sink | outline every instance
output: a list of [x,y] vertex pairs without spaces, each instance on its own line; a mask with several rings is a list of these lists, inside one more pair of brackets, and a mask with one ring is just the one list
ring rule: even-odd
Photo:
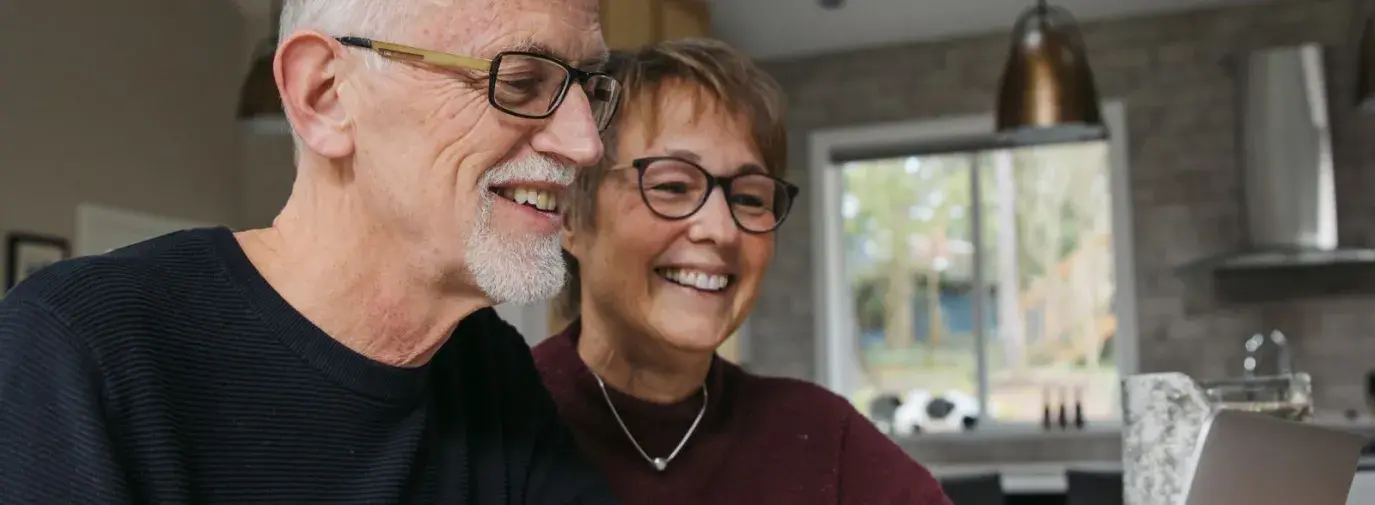
[[1289,420],[1303,422],[1312,422],[1313,414],[1311,377],[1305,372],[1278,375],[1234,378],[1199,381],[1199,385],[1203,390],[1209,402],[1216,408],[1262,413]]

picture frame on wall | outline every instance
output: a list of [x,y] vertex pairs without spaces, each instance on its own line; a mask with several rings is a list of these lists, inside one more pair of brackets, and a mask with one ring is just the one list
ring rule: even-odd
[[5,278],[5,292],[39,270],[52,264],[70,258],[71,248],[69,241],[60,237],[21,232],[12,232],[7,234],[7,248]]

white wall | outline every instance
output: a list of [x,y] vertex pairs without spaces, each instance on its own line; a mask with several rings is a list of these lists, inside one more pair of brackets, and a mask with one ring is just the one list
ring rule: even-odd
[[290,135],[246,132],[242,139],[240,158],[241,193],[239,203],[241,224],[246,227],[264,227],[269,225],[285,203],[290,194],[295,175],[294,148]]
[[494,308],[502,318],[517,328],[525,338],[526,342],[533,346],[537,344],[549,335],[548,304],[519,305],[507,303],[498,305]]
[[[260,129],[244,129],[240,149],[240,171],[242,190],[239,202],[241,225],[245,227],[261,227],[269,225],[286,201],[295,177],[294,150],[291,137],[283,125],[281,131],[273,132]],[[251,64],[256,52],[265,40],[273,36],[272,31],[273,2],[269,0],[232,0],[242,15],[245,34],[242,50],[244,68]]]
[[239,134],[234,117],[242,75],[245,69],[243,28],[236,8],[224,0],[24,0],[0,2],[0,101],[0,232],[22,231],[56,235],[74,240],[77,204],[91,202],[204,222],[236,224],[240,215]]

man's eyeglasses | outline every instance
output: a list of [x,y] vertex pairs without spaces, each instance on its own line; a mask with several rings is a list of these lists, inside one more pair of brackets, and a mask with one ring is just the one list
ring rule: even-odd
[[372,50],[388,58],[427,64],[451,70],[474,70],[488,73],[488,97],[491,105],[501,111],[521,118],[542,119],[551,116],[563,102],[571,85],[576,82],[583,88],[590,102],[593,117],[599,131],[603,131],[612,122],[619,100],[620,84],[606,73],[586,71],[541,54],[517,51],[500,52],[492,60],[433,51],[357,37],[338,37],[338,41],[344,45]]
[[733,220],[745,232],[756,234],[768,233],[778,228],[786,218],[799,191],[796,186],[763,173],[745,172],[726,177],[713,176],[698,164],[678,157],[665,156],[634,159],[629,165],[638,171],[638,186],[644,202],[653,213],[666,220],[679,220],[688,218],[703,208],[713,190],[718,187],[722,190]]

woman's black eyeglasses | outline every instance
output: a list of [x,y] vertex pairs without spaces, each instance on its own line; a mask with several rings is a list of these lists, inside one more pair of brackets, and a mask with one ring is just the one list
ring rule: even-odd
[[591,105],[592,115],[599,131],[604,131],[614,117],[619,100],[620,84],[612,77],[604,73],[581,70],[561,61],[536,53],[514,51],[500,52],[491,60],[422,49],[357,37],[338,37],[338,41],[344,45],[372,50],[388,58],[427,64],[452,70],[476,70],[488,73],[488,98],[492,106],[508,114],[522,118],[541,119],[551,116],[563,102],[571,85],[576,82],[584,89]]
[[638,173],[638,186],[644,202],[653,213],[666,220],[679,220],[688,218],[703,208],[713,190],[718,187],[723,191],[732,218],[742,231],[755,234],[768,233],[778,228],[786,218],[799,191],[796,186],[766,174],[757,172],[745,172],[725,177],[714,176],[696,163],[678,157],[665,156],[634,159],[630,164]]

